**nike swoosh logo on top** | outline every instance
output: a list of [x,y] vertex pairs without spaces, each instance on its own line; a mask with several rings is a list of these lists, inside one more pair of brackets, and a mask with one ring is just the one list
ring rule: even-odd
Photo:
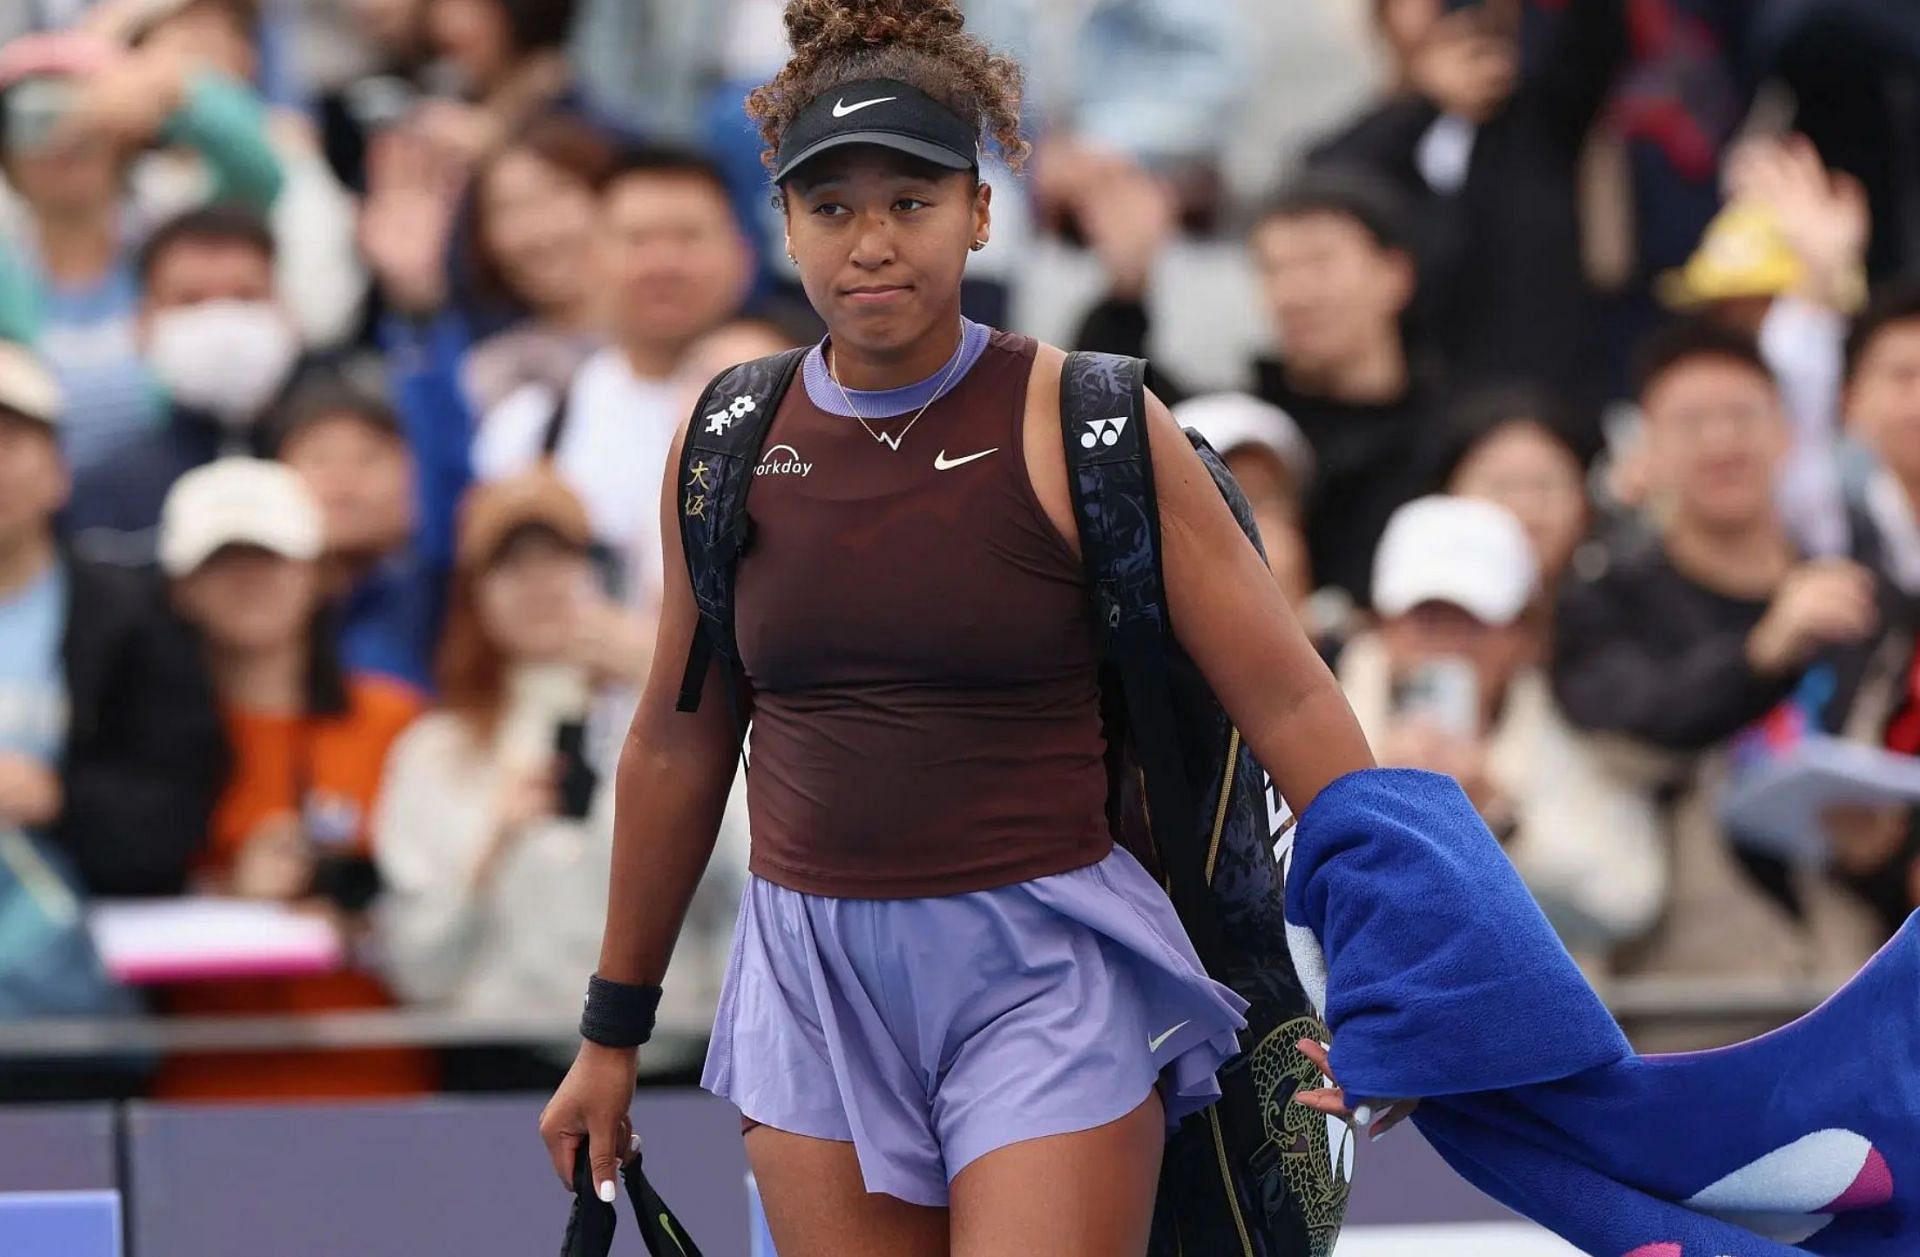
[[673,1242],[677,1250],[684,1256],[687,1251],[676,1232],[669,1214],[663,1212],[658,1215],[661,1224],[666,1234]]
[[948,459],[943,449],[936,458],[934,464],[936,470],[943,471],[959,467],[998,452],[998,447],[956,459]]
[[1185,1021],[1167,1030],[1158,1036],[1148,1039],[1149,1052],[1156,1051],[1174,1034],[1190,1022]]
[[837,101],[832,111],[833,117],[838,118],[843,118],[861,110],[880,103],[897,100],[897,97],[882,97],[860,102],[850,106],[846,105],[843,98]]

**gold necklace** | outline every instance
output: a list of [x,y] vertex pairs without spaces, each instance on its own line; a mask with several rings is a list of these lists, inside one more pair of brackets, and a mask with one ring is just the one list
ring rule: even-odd
[[826,363],[830,379],[839,391],[850,413],[875,440],[897,452],[903,439],[927,412],[934,403],[942,398],[965,356],[963,344],[957,348],[952,362],[933,395],[898,434],[885,434],[875,431],[860,412],[847,390],[837,377],[837,369],[830,357]]

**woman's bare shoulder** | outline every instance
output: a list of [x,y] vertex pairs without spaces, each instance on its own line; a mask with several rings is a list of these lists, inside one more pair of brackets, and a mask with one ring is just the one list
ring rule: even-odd
[[1060,425],[1060,386],[1066,355],[1060,348],[1041,342],[1037,347],[1025,404],[1024,451],[1030,480],[1042,508],[1061,536],[1077,553],[1079,536],[1068,483],[1066,460]]

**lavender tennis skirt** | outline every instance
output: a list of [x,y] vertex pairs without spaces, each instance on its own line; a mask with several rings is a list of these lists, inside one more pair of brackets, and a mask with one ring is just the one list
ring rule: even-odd
[[1205,974],[1166,896],[1132,856],[1118,847],[1099,864],[1017,885],[936,899],[868,900],[808,896],[753,877],[745,892],[702,1084],[753,1121],[786,1132],[853,1143],[867,1189],[920,1205],[945,1206],[952,1178],[981,1155],[1023,1140],[1092,1129],[1133,1112],[1159,1084],[1171,1126],[1219,1097],[1216,1069],[1235,1052],[1246,1003]]

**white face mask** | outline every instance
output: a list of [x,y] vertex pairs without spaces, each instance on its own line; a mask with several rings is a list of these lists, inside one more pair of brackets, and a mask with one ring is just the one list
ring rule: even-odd
[[211,301],[161,312],[152,319],[146,357],[155,373],[175,403],[209,412],[231,429],[249,426],[276,396],[299,358],[301,347],[297,336],[277,307],[267,302]]

